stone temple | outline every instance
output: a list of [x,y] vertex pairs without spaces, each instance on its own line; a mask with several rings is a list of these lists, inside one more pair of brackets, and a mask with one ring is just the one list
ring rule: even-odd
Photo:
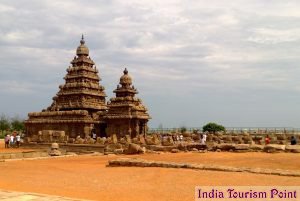
[[92,132],[96,133],[98,137],[108,137],[116,134],[119,138],[128,135],[132,137],[142,134],[146,134],[147,130],[147,123],[150,118],[146,108],[140,99],[135,97],[137,90],[132,84],[132,80],[126,68],[125,69],[119,83],[114,91],[116,97],[112,98],[106,104],[106,99],[105,88],[100,83],[101,80],[98,74],[98,70],[93,61],[89,56],[89,50],[85,43],[83,36],[77,49],[76,55],[67,69],[67,73],[65,77],[65,84],[59,86],[59,91],[53,98],[51,106],[41,112],[33,112],[28,114],[28,118],[25,122],[26,132],[28,136],[37,135],[45,130],[64,131],[66,136],[70,138],[75,138],[80,135],[83,138],[90,136]]

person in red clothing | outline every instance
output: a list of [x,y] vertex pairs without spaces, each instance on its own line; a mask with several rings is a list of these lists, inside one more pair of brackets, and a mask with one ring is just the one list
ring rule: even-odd
[[265,143],[266,145],[270,143],[270,139],[268,135],[267,135],[265,139]]

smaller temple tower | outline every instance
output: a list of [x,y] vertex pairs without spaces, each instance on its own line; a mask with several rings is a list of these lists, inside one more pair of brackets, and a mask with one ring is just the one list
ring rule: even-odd
[[106,119],[107,127],[106,132],[108,136],[115,134],[120,137],[127,135],[129,135],[133,138],[140,134],[146,134],[147,130],[147,121],[151,118],[147,112],[147,108],[143,105],[141,99],[134,97],[138,92],[132,84],[132,78],[129,76],[127,68],[123,71],[124,75],[121,76],[119,84],[118,83],[117,88],[113,91],[116,95],[116,97],[109,100],[111,101],[107,103],[108,108],[109,108],[107,113],[104,117],[105,121]]

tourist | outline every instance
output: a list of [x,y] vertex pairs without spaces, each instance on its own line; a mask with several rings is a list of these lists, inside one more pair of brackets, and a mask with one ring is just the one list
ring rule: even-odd
[[266,145],[270,143],[270,139],[268,135],[267,135],[265,139],[265,143]]
[[92,138],[96,141],[97,139],[97,135],[93,130],[92,134]]
[[291,139],[291,145],[296,145],[297,143],[296,137],[292,136]]
[[16,144],[18,149],[20,147],[21,137],[19,134],[20,133],[18,133],[15,138],[16,140]]
[[14,138],[13,133],[10,137],[10,147],[13,147],[14,145]]
[[179,142],[180,138],[179,140],[179,135],[177,133],[176,138],[177,142]]
[[206,132],[204,132],[201,140],[201,144],[204,145],[206,144],[206,140],[207,136]]
[[175,135],[171,135],[174,142],[176,142],[176,136]]
[[8,133],[5,137],[5,148],[9,148],[10,135],[9,137]]
[[180,137],[180,141],[183,141],[183,135],[181,133]]
[[200,144],[202,144],[203,134],[201,132],[199,136],[200,140]]

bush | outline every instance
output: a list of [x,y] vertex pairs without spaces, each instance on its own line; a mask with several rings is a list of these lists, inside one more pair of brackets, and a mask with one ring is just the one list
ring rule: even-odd
[[214,133],[218,131],[225,131],[225,127],[221,125],[214,123],[210,122],[203,126],[203,132],[207,132],[206,131],[210,133]]
[[181,134],[182,133],[185,133],[187,130],[188,129],[184,126],[183,125],[180,129]]

